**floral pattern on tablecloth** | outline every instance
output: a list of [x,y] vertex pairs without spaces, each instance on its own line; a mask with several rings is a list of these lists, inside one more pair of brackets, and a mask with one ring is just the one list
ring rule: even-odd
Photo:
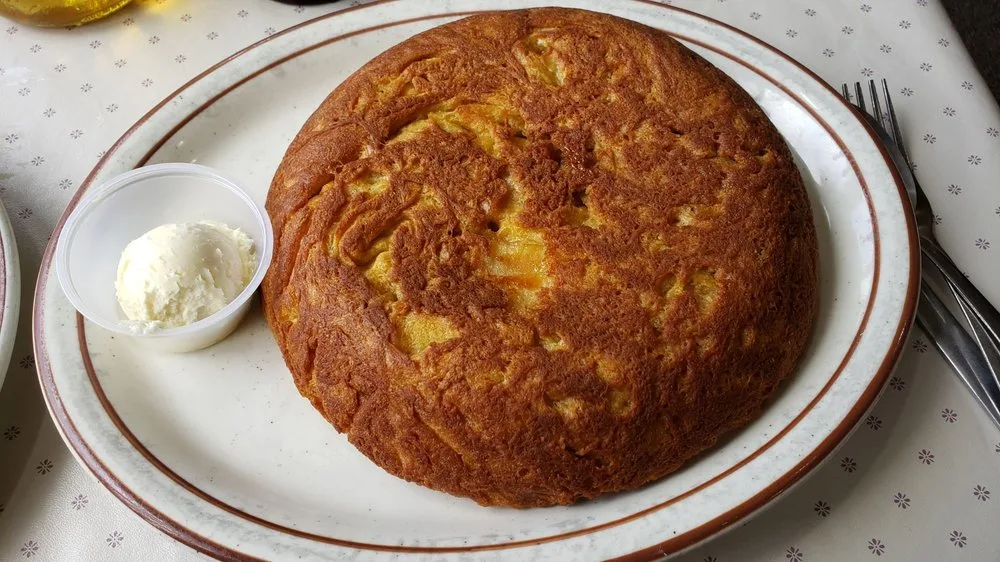
[[[38,388],[30,335],[32,291],[42,252],[69,198],[106,148],[143,113],[194,75],[238,49],[316,15],[360,3],[343,1],[318,7],[291,6],[265,0],[184,2],[143,0],[103,21],[80,28],[41,30],[0,19],[0,197],[12,219],[19,244],[24,289],[18,340],[0,400],[0,560],[183,560],[202,556],[162,534],[130,512],[76,463],[50,421]],[[681,557],[690,561],[1000,560],[1000,506],[995,496],[1000,487],[1000,436],[917,329],[882,399],[849,440],[814,475],[758,517]],[[681,0],[667,3],[705,13],[766,40],[804,63],[834,85],[869,77],[888,78],[920,179],[934,205],[939,237],[961,267],[995,303],[1000,303],[1000,122],[1000,114],[937,0],[754,0]]]

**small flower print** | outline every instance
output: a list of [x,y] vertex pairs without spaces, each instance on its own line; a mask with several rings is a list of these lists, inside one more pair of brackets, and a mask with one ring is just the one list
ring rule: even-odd
[[189,22],[192,18],[192,16],[190,14],[186,13],[180,17],[181,21],[185,22]]
[[303,13],[305,10],[304,6],[300,6],[302,5],[298,6],[295,6],[297,7],[293,10],[297,13]]
[[181,55],[176,56],[174,60],[178,63],[182,63],[186,61],[187,60],[185,55],[181,54]]
[[217,32],[213,31],[206,35],[207,39],[211,40],[215,40],[219,36]]
[[80,86],[80,91],[84,93],[90,92],[93,88],[92,84],[88,83],[85,83]]
[[917,0],[917,4],[922,7],[926,7],[928,3],[928,0]]
[[813,508],[817,515],[824,518],[830,515],[831,509],[830,505],[824,501],[818,501],[814,504]]
[[36,43],[32,45],[28,50],[32,53],[37,53],[41,51],[42,49],[41,45],[40,45]]
[[892,52],[892,49],[890,45],[886,44],[882,44],[880,47],[880,51],[887,54]]
[[133,18],[129,17],[122,21],[123,26],[132,26],[135,22]]
[[148,87],[152,85],[154,80],[147,78],[140,83],[144,87]]
[[70,136],[73,140],[78,139],[84,135],[83,131],[79,129],[74,129],[74,130],[70,132]]
[[929,72],[933,69],[932,65],[926,62],[922,62],[919,67],[922,71]]
[[971,82],[967,81],[962,81],[961,86],[964,90],[971,91],[974,87],[974,86]]
[[994,127],[990,127],[986,129],[986,134],[991,137],[996,138],[1000,137],[1000,130]]
[[19,95],[23,97],[29,95],[31,91],[29,88],[25,87],[20,89],[19,89],[17,93]]
[[788,562],[803,562],[803,554],[801,550],[796,547],[789,547],[785,553],[785,557]]
[[241,9],[241,10],[237,12],[238,17],[243,18],[248,17],[249,13],[246,9]]
[[761,18],[761,14],[758,12],[751,12],[749,16],[750,18],[754,20],[758,20]]
[[788,29],[786,32],[786,36],[793,38],[797,36],[798,32],[796,30],[792,29]]
[[111,548],[116,548],[121,545],[124,539],[124,535],[119,531],[115,530],[106,539],[106,541]]
[[867,13],[871,12],[872,8],[870,5],[866,4],[861,4],[860,8],[862,12]]
[[912,348],[919,353],[925,353],[928,349],[928,345],[921,339],[915,339],[912,344]]
[[16,142],[19,138],[20,137],[16,134],[12,133],[5,135],[4,139],[8,144],[12,144]]
[[158,36],[154,35],[150,37],[149,36],[148,42],[151,44],[156,44],[160,42],[160,38]]
[[1000,454],[1000,442],[997,442],[995,445],[995,452],[998,454]]
[[971,165],[977,166],[981,164],[982,163],[982,159],[980,156],[976,155],[970,155],[967,160]]
[[97,40],[95,40],[91,42],[90,41],[89,45],[92,49],[96,49],[100,47],[102,45],[101,41]]
[[12,425],[5,430],[3,435],[5,440],[12,441],[20,435],[21,431],[19,427]]
[[48,459],[43,459],[36,467],[36,473],[43,475],[48,474],[54,467],[53,463]]
[[845,472],[852,473],[857,470],[857,462],[851,457],[844,457],[841,461],[841,467]]
[[78,511],[84,509],[87,505],[89,503],[89,499],[84,494],[79,494],[71,500],[71,505],[74,509]]
[[69,178],[65,178],[59,182],[59,187],[64,190],[67,189],[73,185],[73,183]]
[[122,68],[127,65],[127,60],[125,59],[119,59],[114,62],[114,66],[117,68]]
[[950,41],[944,38],[942,38],[938,40],[938,44],[943,47],[947,47],[950,45]]
[[45,161],[45,158],[41,156],[34,156],[36,157],[32,158],[31,163],[34,166],[38,166],[42,165]]
[[954,195],[958,195],[962,193],[962,188],[959,186],[955,184],[951,184],[947,186],[947,191],[952,194]]
[[903,29],[909,29],[912,25],[910,21],[905,20],[901,20],[898,24],[899,27]]
[[853,34],[854,30],[851,26],[845,26],[841,28],[842,33],[849,35]]
[[872,69],[866,67],[861,70],[861,74],[866,77],[869,77],[873,75],[873,73]]
[[868,541],[867,546],[868,550],[873,554],[877,556],[880,556],[884,554],[886,549],[885,545],[882,541],[876,538],[873,538]]
[[106,107],[106,112],[107,110],[110,114],[118,110],[119,106],[115,104],[112,103]]
[[981,250],[989,250],[991,243],[987,240],[982,238],[978,238],[975,242],[976,247]]
[[918,459],[925,465],[929,465],[933,463],[935,459],[935,455],[932,454],[930,450],[925,449],[921,449],[917,455]]
[[16,25],[11,25],[6,28],[6,33],[9,35],[13,35],[17,33],[19,29]]
[[704,558],[702,562],[718,562],[718,559],[714,556],[708,556]]
[[900,91],[901,94],[907,97],[913,96],[914,92],[912,89],[904,87]]
[[51,108],[47,108],[43,113],[44,116],[49,118],[56,114],[55,110]]
[[935,213],[935,214],[932,215],[932,221],[935,226],[939,226],[943,223],[943,218],[939,215]]
[[967,538],[962,532],[957,530],[953,530],[949,535],[949,539],[953,545],[959,548],[964,548],[967,543]]
[[897,492],[893,497],[893,501],[896,506],[904,510],[909,508],[911,501],[909,497],[901,492]]
[[808,9],[804,12],[807,16],[812,17],[816,15],[816,11],[812,9]]
[[975,498],[979,500],[984,502],[990,499],[991,492],[982,485],[976,485],[973,490],[973,494]]
[[999,206],[995,209],[994,213],[998,216],[1000,216],[1000,206]]
[[276,31],[273,27],[269,27],[264,30],[265,35],[268,36],[272,35],[277,32]]
[[30,558],[37,554],[39,547],[38,543],[33,540],[29,540],[22,545],[20,549],[21,554],[25,558]]
[[934,144],[936,141],[936,137],[933,135],[928,133],[923,136],[924,143],[925,142],[929,144]]
[[890,387],[894,390],[898,391],[902,391],[905,389],[906,383],[903,379],[898,376],[894,375],[889,382]]
[[822,51],[823,55],[829,58],[829,57],[833,57],[835,55],[835,51],[831,49],[827,48]]
[[57,73],[61,73],[67,69],[67,65],[59,63],[54,68],[54,69]]
[[948,423],[953,423],[958,420],[958,416],[955,411],[945,408],[941,413],[941,417]]
[[954,116],[956,114],[956,110],[954,108],[950,107],[944,107],[942,111],[943,114],[950,117]]
[[878,431],[881,427],[882,423],[881,419],[873,415],[869,415],[866,419],[866,425],[874,431]]

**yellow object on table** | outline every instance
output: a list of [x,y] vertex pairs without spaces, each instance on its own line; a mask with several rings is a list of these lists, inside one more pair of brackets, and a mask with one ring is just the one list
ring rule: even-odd
[[69,26],[80,25],[109,15],[128,4],[132,0],[0,0],[0,14],[18,21],[33,25],[46,27]]

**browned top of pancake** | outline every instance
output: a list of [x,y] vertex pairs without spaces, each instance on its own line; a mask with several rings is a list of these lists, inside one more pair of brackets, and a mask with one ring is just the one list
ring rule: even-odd
[[816,303],[816,241],[805,187],[779,134],[749,96],[722,73],[661,31],[611,16],[569,9],[538,9],[479,15],[421,33],[377,57],[339,86],[310,118],[290,147],[273,181],[267,203],[277,238],[275,258],[264,285],[265,313],[300,391],[363,453],[395,475],[489,505],[531,506],[564,503],[641,485],[668,473],[756,415],[763,402],[793,368],[809,333]]

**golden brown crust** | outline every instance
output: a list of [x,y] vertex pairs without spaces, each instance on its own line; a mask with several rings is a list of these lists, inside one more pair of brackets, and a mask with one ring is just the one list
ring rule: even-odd
[[478,15],[424,32],[376,57],[336,89],[311,117],[290,147],[272,183],[267,203],[276,235],[275,259],[264,284],[265,313],[300,391],[363,453],[394,475],[489,505],[530,506],[561,504],[636,487],[659,478],[756,416],[767,397],[793,368],[807,340],[816,307],[816,241],[806,192],[783,139],[749,96],[721,72],[659,30],[607,15],[569,9],[538,9]]

